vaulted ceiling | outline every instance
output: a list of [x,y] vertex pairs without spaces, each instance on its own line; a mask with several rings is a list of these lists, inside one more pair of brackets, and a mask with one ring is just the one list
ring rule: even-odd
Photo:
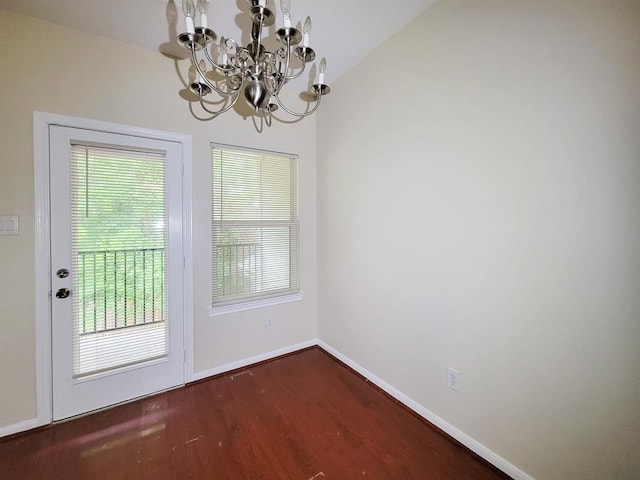
[[[308,14],[314,20],[310,43],[320,57],[326,55],[328,62],[327,74],[329,81],[334,80],[359,61],[383,41],[391,36],[413,18],[425,10],[437,0],[291,0],[293,22],[301,24]],[[38,18],[47,21],[113,38],[127,43],[141,46],[176,56],[183,50],[175,41],[176,34],[184,31],[184,25],[180,0],[0,0],[0,8]],[[208,13],[209,25],[219,35],[246,43],[248,36],[246,27],[244,11],[248,10],[250,0],[211,0]],[[268,6],[277,13],[276,26],[282,26],[279,0],[268,0]],[[170,13],[178,10],[177,19]]]

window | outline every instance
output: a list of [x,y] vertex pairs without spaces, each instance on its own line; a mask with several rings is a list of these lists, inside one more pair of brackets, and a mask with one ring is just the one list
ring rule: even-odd
[[220,313],[227,306],[242,304],[247,309],[267,303],[294,300],[299,292],[299,229],[297,175],[298,156],[213,144],[212,149],[212,214],[213,264],[212,313]]
[[131,147],[96,145],[72,140],[70,154],[71,193],[70,204],[73,293],[73,377],[79,378],[120,367],[166,357],[168,348],[166,260],[167,233],[166,174],[166,152]]

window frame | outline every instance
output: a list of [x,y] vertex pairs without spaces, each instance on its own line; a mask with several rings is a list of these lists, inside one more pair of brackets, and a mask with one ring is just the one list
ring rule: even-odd
[[[300,164],[298,155],[289,153],[212,142],[210,145],[212,174],[211,175],[211,228],[211,251],[212,259],[211,284],[210,288],[211,302],[208,312],[210,317],[299,301],[303,299],[301,276],[301,253],[300,222],[299,168]],[[241,297],[228,299],[217,302],[214,297],[214,283],[216,279],[216,251],[215,234],[216,224],[214,220],[215,204],[214,159],[216,150],[242,152],[258,155],[265,155],[282,157],[295,161],[295,166],[292,178],[295,182],[294,188],[291,194],[290,205],[295,205],[296,210],[294,223],[297,233],[296,255],[295,262],[297,269],[295,273],[297,277],[297,289],[284,292],[264,293],[253,298]],[[290,249],[288,253],[292,254]]]

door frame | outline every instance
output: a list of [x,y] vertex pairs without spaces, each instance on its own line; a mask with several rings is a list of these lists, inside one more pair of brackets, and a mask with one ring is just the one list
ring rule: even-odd
[[185,358],[184,367],[184,378],[185,382],[192,378],[194,369],[193,340],[193,266],[192,243],[192,140],[190,135],[174,133],[42,112],[33,112],[34,180],[35,210],[35,281],[36,386],[37,410],[34,427],[50,424],[53,418],[51,302],[51,293],[50,266],[51,262],[50,245],[50,166],[49,127],[53,125],[171,141],[182,144],[182,158],[183,174],[182,178],[183,242],[183,330]]

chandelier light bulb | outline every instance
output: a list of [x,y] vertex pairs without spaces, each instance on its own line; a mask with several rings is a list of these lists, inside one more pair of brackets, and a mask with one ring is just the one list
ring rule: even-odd
[[195,14],[195,9],[194,4],[192,0],[182,0],[182,7],[185,18],[185,22],[186,28],[187,33],[191,34],[195,33],[195,29],[194,22],[193,18]]
[[225,66],[226,64],[227,66],[228,58],[228,47],[226,42],[226,38],[224,36],[220,38],[221,61],[221,65]]
[[310,34],[312,29],[312,25],[311,18],[308,16],[305,21],[303,28],[303,46],[305,47],[309,47],[310,39]]
[[318,84],[323,85],[325,81],[326,65],[326,59],[327,58],[323,57],[320,63],[319,70],[319,75]]
[[281,0],[280,5],[281,5],[281,9],[283,13],[284,19],[284,27],[287,28],[291,28],[292,24],[291,17],[291,4],[290,0]]
[[207,13],[209,5],[209,0],[198,0],[197,4],[197,8],[200,15],[200,24],[202,28],[208,28],[208,24]]

